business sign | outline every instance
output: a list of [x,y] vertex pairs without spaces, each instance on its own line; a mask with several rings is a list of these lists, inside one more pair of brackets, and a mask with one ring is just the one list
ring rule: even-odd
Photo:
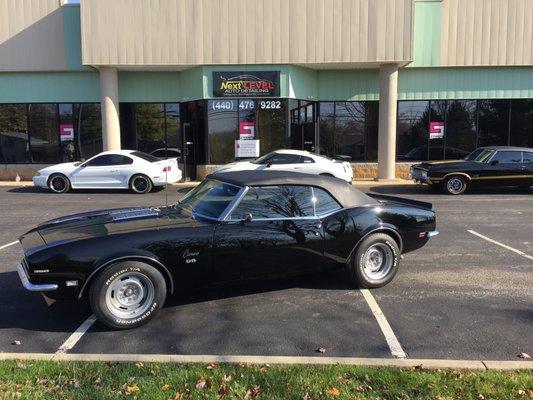
[[430,122],[429,129],[429,138],[432,139],[440,139],[444,138],[445,128],[444,122]]
[[240,122],[239,125],[239,135],[241,140],[249,140],[254,139],[255,135],[255,123],[253,122]]
[[71,124],[60,124],[59,128],[60,138],[61,141],[69,141],[74,140],[74,126]]
[[260,140],[235,140],[235,158],[254,158],[259,157],[260,145]]
[[280,78],[279,71],[254,71],[252,72],[213,72],[213,97],[280,97]]

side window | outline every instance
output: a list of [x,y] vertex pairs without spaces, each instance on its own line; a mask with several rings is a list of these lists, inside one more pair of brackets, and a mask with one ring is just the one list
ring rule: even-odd
[[304,156],[301,156],[301,158],[300,162],[303,163],[313,163],[315,162],[312,158]]
[[299,155],[278,153],[270,158],[269,157],[268,163],[275,165],[286,164],[291,164],[300,163],[300,159],[301,157]]
[[263,219],[286,218],[314,216],[311,187],[305,186],[284,186],[254,187],[250,188],[240,203],[232,213],[231,219],[236,220],[241,219],[247,213],[252,214],[253,219]]
[[87,164],[87,166],[102,166],[109,165],[109,155],[103,155],[90,160]]
[[133,163],[133,159],[129,157],[125,156],[122,156],[121,165],[129,165]]
[[533,152],[524,152],[522,153],[523,157],[523,163],[533,163]]
[[322,216],[333,212],[338,210],[342,208],[338,202],[326,191],[320,188],[313,187],[313,200],[315,207],[315,212],[317,216]]
[[498,151],[495,155],[490,162],[492,163],[492,162],[496,161],[500,164],[509,163],[521,163],[521,152],[517,151]]

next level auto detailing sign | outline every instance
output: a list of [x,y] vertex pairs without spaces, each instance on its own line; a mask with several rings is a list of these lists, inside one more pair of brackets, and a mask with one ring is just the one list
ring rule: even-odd
[[247,72],[213,72],[213,97],[279,97],[280,93],[280,80],[279,71],[251,71]]

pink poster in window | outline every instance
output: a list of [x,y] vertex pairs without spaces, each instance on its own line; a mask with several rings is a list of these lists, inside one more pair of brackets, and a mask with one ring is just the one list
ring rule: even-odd
[[429,138],[432,139],[440,139],[444,137],[445,127],[444,122],[430,122],[429,129]]
[[250,139],[248,140],[254,139],[255,135],[255,123],[253,122],[240,122],[239,127],[240,139],[243,140]]
[[74,128],[72,124],[60,124],[59,129],[60,137],[61,141],[69,141],[74,140]]

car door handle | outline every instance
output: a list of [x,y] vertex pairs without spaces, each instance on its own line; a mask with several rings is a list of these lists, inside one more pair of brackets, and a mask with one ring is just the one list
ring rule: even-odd
[[109,172],[118,172],[118,169],[113,169],[115,170],[109,170]]

